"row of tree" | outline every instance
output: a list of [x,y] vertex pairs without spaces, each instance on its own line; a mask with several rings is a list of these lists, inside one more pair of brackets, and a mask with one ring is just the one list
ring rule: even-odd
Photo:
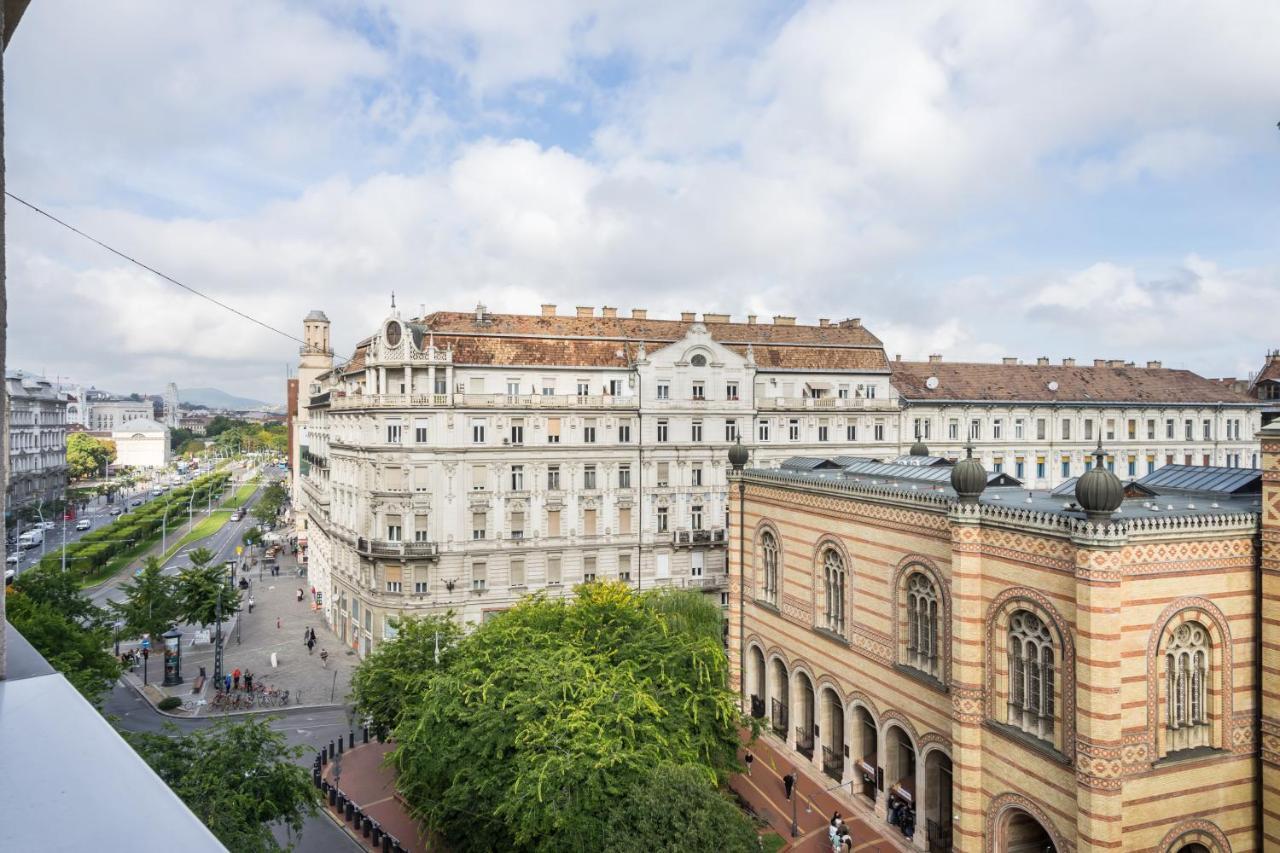
[[117,459],[117,448],[113,441],[96,437],[86,432],[75,432],[68,435],[66,441],[66,458],[71,480],[83,480],[103,477],[107,465]]
[[740,769],[736,756],[742,716],[728,684],[719,608],[696,592],[667,590],[638,593],[617,582],[580,585],[573,601],[534,596],[465,635],[451,616],[401,621],[396,640],[381,644],[358,668],[352,684],[357,710],[381,730],[394,731],[398,786],[414,816],[459,851],[715,851],[756,849],[752,823],[720,789],[730,773]]

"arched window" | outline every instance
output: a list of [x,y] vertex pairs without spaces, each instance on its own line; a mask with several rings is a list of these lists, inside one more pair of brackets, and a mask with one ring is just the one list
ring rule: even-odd
[[1175,629],[1165,651],[1168,752],[1211,744],[1207,697],[1207,685],[1209,677],[1210,644],[1208,631],[1197,622],[1184,622]]
[[779,588],[778,567],[779,553],[777,541],[772,532],[766,531],[761,536],[762,567],[761,588],[761,596],[774,605],[778,604]]
[[932,580],[922,572],[916,571],[908,577],[905,590],[906,600],[907,640],[905,664],[936,677],[941,678],[939,646],[939,594]]
[[1010,686],[1008,708],[1008,724],[1041,739],[1052,740],[1054,730],[1055,652],[1052,636],[1047,626],[1034,614],[1025,610],[1017,610],[1010,617],[1008,640]]
[[833,548],[828,548],[823,555],[824,599],[824,609],[825,627],[832,632],[843,635],[845,627],[844,599],[845,593],[845,568],[840,553]]
[[706,356],[702,354],[694,354],[690,361],[691,365],[695,367],[702,367],[706,366],[707,362]]

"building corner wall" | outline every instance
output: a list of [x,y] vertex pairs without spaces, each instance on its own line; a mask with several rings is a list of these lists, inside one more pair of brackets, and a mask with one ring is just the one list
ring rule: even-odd
[[1263,475],[1260,570],[1261,600],[1261,654],[1260,773],[1263,849],[1280,849],[1280,615],[1280,547],[1280,425],[1273,425],[1259,432]]

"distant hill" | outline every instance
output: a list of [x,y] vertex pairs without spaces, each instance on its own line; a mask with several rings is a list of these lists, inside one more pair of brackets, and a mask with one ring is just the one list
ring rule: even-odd
[[242,410],[262,410],[273,411],[280,408],[279,404],[269,404],[262,401],[236,396],[215,388],[179,388],[179,402],[213,409]]

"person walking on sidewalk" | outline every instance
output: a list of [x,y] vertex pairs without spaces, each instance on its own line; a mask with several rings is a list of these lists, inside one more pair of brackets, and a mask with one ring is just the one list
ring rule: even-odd
[[795,773],[789,773],[783,776],[783,782],[786,799],[789,801],[791,800],[796,781]]
[[322,648],[320,653],[320,657],[322,662],[322,667],[327,669],[327,665],[328,655],[327,649]]
[[232,680],[230,673],[224,674],[223,678],[224,684],[223,683],[225,693],[230,693]]
[[750,777],[752,773],[752,768],[754,760],[754,757],[750,750],[747,749],[744,760],[748,777]]
[[241,670],[237,668],[233,670],[232,675],[233,684],[235,689],[239,691],[241,675]]
[[246,669],[243,674],[244,683],[246,692],[252,692],[253,688],[253,675],[250,671]]

